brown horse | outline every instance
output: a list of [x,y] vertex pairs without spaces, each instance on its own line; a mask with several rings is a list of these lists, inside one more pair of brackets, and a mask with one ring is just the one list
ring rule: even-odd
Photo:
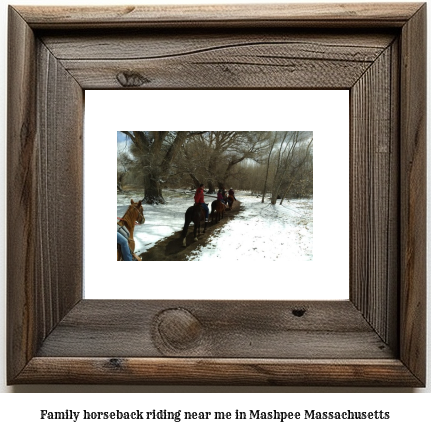
[[227,199],[228,207],[229,210],[231,210],[234,202],[235,200],[234,196],[233,195],[229,195]]
[[[129,207],[123,216],[118,223],[118,225],[124,227],[128,230],[129,234],[128,243],[131,251],[136,260],[141,261],[141,258],[134,254],[135,242],[133,237],[135,222],[137,222],[137,224],[141,224],[145,223],[145,219],[141,200],[136,203],[132,199]],[[121,261],[122,259],[121,249],[117,243],[117,261]]]
[[205,211],[201,205],[202,204],[193,204],[195,205],[190,207],[186,210],[185,217],[185,222],[182,233],[183,242],[183,246],[186,247],[186,239],[188,228],[191,222],[195,223],[194,224],[194,241],[198,241],[197,235],[200,234],[200,230],[201,222],[204,222],[204,226],[203,233],[205,233],[206,229],[205,215]]
[[226,209],[226,205],[224,204],[219,200],[216,200],[212,202],[211,207],[211,222],[213,223],[215,217],[216,222],[220,221],[224,216],[224,212]]

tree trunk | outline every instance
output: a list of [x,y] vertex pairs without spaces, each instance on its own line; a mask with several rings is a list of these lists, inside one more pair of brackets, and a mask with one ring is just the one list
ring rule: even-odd
[[279,195],[281,185],[282,181],[280,170],[278,167],[274,178],[273,183],[271,194],[271,204],[275,206],[277,199]]
[[162,189],[159,182],[152,177],[150,173],[145,176],[145,196],[143,201],[148,204],[166,204],[162,194]]
[[284,199],[291,189],[293,185],[293,181],[291,181],[288,186],[285,190],[281,198],[280,205],[282,205],[282,204],[284,200]]
[[212,180],[209,180],[208,183],[208,191],[207,193],[211,194],[215,193],[215,188],[213,183]]
[[211,157],[208,167],[209,175],[211,177],[208,181],[208,193],[213,193],[215,192],[215,188],[212,178],[216,178],[217,166],[217,159],[220,155],[218,153],[214,153]]
[[268,174],[269,176],[270,160],[271,154],[274,146],[274,142],[270,149],[269,155],[268,156],[266,173],[265,177],[263,190],[262,193],[262,201],[260,202],[264,203],[265,196],[267,188]]
[[264,203],[267,187],[268,178],[269,174],[270,162],[272,152],[276,143],[277,137],[277,133],[275,133],[270,149],[268,156],[267,163],[266,175],[265,176],[264,185],[262,193],[262,201],[260,202]]

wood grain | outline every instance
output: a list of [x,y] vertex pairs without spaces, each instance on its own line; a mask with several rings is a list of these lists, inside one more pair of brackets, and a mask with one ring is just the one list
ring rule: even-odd
[[82,295],[83,225],[83,115],[73,115],[82,111],[84,100],[83,90],[44,45],[39,42],[37,46],[38,95],[38,132],[36,168],[37,209],[35,213],[36,221],[36,253],[37,265],[35,269],[35,289],[38,293],[37,301],[43,325],[38,328],[43,331],[40,336],[44,339],[71,308],[78,302]]
[[351,89],[351,136],[350,189],[350,273],[351,279],[350,298],[385,342],[391,341],[392,349],[397,350],[395,335],[389,329],[397,327],[396,301],[389,301],[395,294],[391,288],[397,285],[398,270],[397,239],[398,227],[397,211],[398,193],[398,177],[396,168],[399,155],[398,150],[397,127],[392,125],[397,117],[396,89],[397,83],[393,81],[393,64],[398,62],[397,50],[390,45]]
[[82,113],[83,92],[76,82],[38,40],[33,37],[32,31],[14,11],[10,8],[9,47],[8,115],[11,120],[8,130],[8,336],[9,373],[16,375],[33,356],[51,331],[82,296],[82,195],[83,191],[82,150],[83,116],[74,112]]
[[[425,220],[425,118],[425,4],[356,4],[189,7],[129,7],[97,8],[18,7],[9,9],[8,109],[8,383],[248,384],[273,385],[423,386],[425,382]],[[349,89],[351,97],[350,184],[350,301],[340,302],[145,301],[82,301],[82,138],[85,89],[154,88],[204,88],[239,88],[320,88]],[[109,29],[107,37],[100,30]]]
[[19,7],[19,12],[34,29],[77,28],[158,27],[195,27],[197,22],[200,27],[215,26],[219,28],[236,26],[247,27],[265,26],[330,27],[354,27],[354,26],[379,28],[384,27],[402,27],[407,20],[419,9],[421,3],[370,3],[346,4],[293,3],[289,4],[211,5],[155,6],[124,6],[104,8],[100,7],[51,7],[43,8],[28,6]]
[[400,258],[401,298],[400,357],[420,380],[425,380],[426,370],[425,356],[420,354],[426,341],[426,186],[425,180],[427,175],[426,166],[426,93],[424,84],[426,80],[426,6],[425,4],[403,29],[401,41],[401,57],[403,73],[401,77],[401,138],[402,142],[400,163],[401,183],[400,215],[401,219]]
[[368,35],[348,32],[335,35],[331,32],[321,33],[285,31],[264,32],[258,31],[213,33],[215,32],[195,31],[177,31],[174,36],[168,32],[140,32],[135,34],[111,33],[107,40],[97,32],[75,35],[68,35],[61,39],[52,37],[49,33],[41,36],[44,43],[60,60],[64,67],[71,73],[84,89],[121,88],[278,88],[288,87],[292,89],[307,88],[311,81],[316,88],[351,88],[395,38],[394,31]]
[[35,38],[28,26],[13,9],[9,9],[8,48],[8,96],[7,161],[8,165],[7,176],[8,187],[7,192],[7,276],[7,307],[8,329],[7,349],[8,361],[8,376],[16,376],[36,353],[36,342],[34,330],[36,307],[33,286],[33,276],[35,269],[35,258],[34,254],[36,235],[33,217],[37,209],[37,197],[35,191],[35,165],[36,113],[35,46]]
[[[393,353],[363,318],[362,314],[349,302],[323,302],[195,301],[107,301],[83,300],[65,317],[48,337],[37,356],[60,357],[114,356],[139,357],[165,355],[182,357],[277,358],[362,358],[392,358]],[[168,344],[160,335],[160,327],[154,328],[161,312],[174,310],[188,313],[199,325],[199,337],[191,343]],[[184,332],[182,323],[169,331],[176,331],[180,337]]]
[[237,30],[229,29],[219,32],[197,28],[196,29],[176,30],[174,35],[170,30],[148,31],[112,31],[107,34],[103,31],[70,31],[59,36],[47,31],[38,33],[41,40],[58,60],[129,60],[158,59],[216,51],[229,48],[251,47],[260,48],[260,55],[264,57],[267,45],[291,45],[289,51],[283,46],[279,49],[285,58],[302,58],[314,58],[323,60],[356,61],[374,62],[378,56],[396,38],[396,31],[389,29],[385,31],[360,33],[346,30],[337,33],[327,30],[316,31],[293,29],[278,29],[266,32],[258,29]]
[[365,387],[418,387],[422,385],[399,360],[329,360],[249,359],[151,358],[99,358],[95,357],[85,358],[44,358],[34,357],[28,366],[18,378],[16,383],[85,384],[158,384],[221,385],[310,386],[340,386],[349,387],[353,385]]

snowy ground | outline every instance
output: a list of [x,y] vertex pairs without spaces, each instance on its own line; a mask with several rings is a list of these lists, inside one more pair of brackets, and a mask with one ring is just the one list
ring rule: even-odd
[[[135,226],[134,234],[135,244],[135,253],[140,254],[151,248],[156,242],[181,230],[184,225],[184,214],[188,207],[193,204],[193,194],[182,191],[164,191],[163,195],[167,203],[164,205],[143,205],[145,220],[144,224]],[[117,217],[122,217],[128,208],[131,198],[136,202],[144,197],[144,192],[135,192],[117,193]]]
[[[241,210],[234,219],[215,232],[206,245],[193,252],[189,259],[193,261],[206,261],[221,258],[240,261],[256,259],[274,261],[282,259],[309,261],[313,259],[313,199],[287,200],[280,206],[278,202],[274,207],[267,202],[261,204],[261,198],[247,192],[238,191],[236,195],[241,204]],[[184,224],[184,214],[187,208],[193,204],[193,193],[179,191],[164,191],[165,205],[144,205],[145,224],[135,227],[135,234],[136,252],[140,254],[152,247],[156,242],[181,230]],[[143,197],[143,193],[140,195],[135,192],[117,193],[117,217],[123,216],[128,207],[131,198],[137,200]],[[206,202],[210,203],[214,198],[207,197]]]

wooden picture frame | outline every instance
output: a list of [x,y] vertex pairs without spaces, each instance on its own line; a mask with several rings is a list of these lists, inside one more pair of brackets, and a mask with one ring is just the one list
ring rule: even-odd
[[[7,173],[7,384],[37,383],[262,385],[387,386],[421,387],[425,385],[426,254],[426,3],[360,3],[356,4],[311,4],[154,7],[9,7]],[[239,88],[350,89],[350,298],[346,301],[220,301],[178,300],[140,301],[86,300],[82,298],[83,264],[83,169],[83,117],[85,89],[165,89],[204,88],[217,90]]]

